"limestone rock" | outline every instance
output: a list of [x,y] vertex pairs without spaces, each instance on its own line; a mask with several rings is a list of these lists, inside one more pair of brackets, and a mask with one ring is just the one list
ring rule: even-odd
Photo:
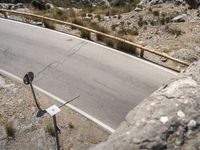
[[7,138],[6,133],[4,127],[1,127],[0,125],[0,150],[5,150],[5,147],[7,143]]
[[130,111],[126,117],[126,121],[122,123],[120,127],[109,137],[107,141],[96,146],[91,150],[104,150],[102,149],[116,150],[127,149],[125,150],[140,149],[162,150],[167,149],[181,149],[185,150],[189,149],[191,150],[195,149],[200,146],[199,142],[200,132],[200,116],[199,118],[200,110],[200,61],[192,64],[186,71],[170,81],[155,92],[151,96],[144,100],[137,106],[131,111]]
[[4,79],[0,76],[0,89],[4,88],[6,84]]

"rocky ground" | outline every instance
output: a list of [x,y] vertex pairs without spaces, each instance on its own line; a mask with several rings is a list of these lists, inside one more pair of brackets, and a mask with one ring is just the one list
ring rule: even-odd
[[145,46],[153,49],[157,51],[165,53],[174,57],[188,62],[192,62],[198,60],[200,56],[200,45],[198,41],[200,40],[200,30],[199,25],[200,27],[199,21],[200,17],[198,17],[198,11],[194,9],[188,9],[188,5],[182,4],[177,6],[172,3],[162,3],[164,4],[159,4],[151,6],[146,6],[142,9],[138,8],[130,12],[124,14],[120,14],[120,20],[118,15],[108,16],[102,16],[102,19],[98,20],[95,17],[90,20],[98,23],[107,28],[109,28],[114,31],[115,34],[120,34],[121,32],[124,37],[129,37],[129,39]]
[[[0,75],[0,136],[0,149],[3,150],[5,149],[10,150],[18,150],[25,149],[36,150],[40,149],[45,150],[56,149],[55,138],[51,135],[49,135],[53,132],[49,129],[52,129],[52,121],[51,117],[47,114],[41,118],[36,118],[37,109],[33,100],[32,95],[30,88],[18,82],[11,80],[8,78]],[[61,143],[61,149],[72,150],[81,150],[86,149],[95,145],[102,141],[106,140],[108,133],[103,130],[95,124],[79,114],[69,109],[70,108],[63,107],[61,112],[57,114],[57,119],[58,125],[61,130],[61,134],[59,134],[60,139]],[[41,93],[37,92],[36,91],[39,102],[40,101],[42,108],[47,108],[55,103],[59,106],[60,104],[55,102],[54,100],[48,97]]]

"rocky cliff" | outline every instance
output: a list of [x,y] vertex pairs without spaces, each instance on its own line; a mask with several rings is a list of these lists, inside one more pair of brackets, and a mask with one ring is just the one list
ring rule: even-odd
[[162,150],[167,149],[171,149],[194,150],[199,149],[200,145],[200,89],[200,60],[190,66],[187,70],[176,77],[164,85],[158,90],[149,97],[143,101],[129,113],[126,117],[126,119],[116,131],[113,135],[111,135],[107,141],[93,148],[95,150],[100,150],[104,149],[109,150],[119,150],[124,149],[128,150],[139,149]]

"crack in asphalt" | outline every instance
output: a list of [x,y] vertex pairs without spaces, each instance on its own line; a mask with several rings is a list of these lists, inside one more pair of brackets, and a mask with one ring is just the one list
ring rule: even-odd
[[[37,73],[36,72],[35,78],[39,77],[39,75],[43,74],[48,68],[55,68],[55,69],[60,65],[61,65],[67,60],[66,56],[69,57],[73,56],[74,55],[78,52],[79,52],[81,48],[87,44],[87,42],[81,42],[76,45],[72,47],[68,50],[67,51],[61,59],[58,60],[60,61],[54,61],[48,64],[42,69]],[[36,80],[36,82],[40,82],[39,81],[44,78],[44,75],[42,76]],[[54,65],[55,63],[55,66],[54,67],[51,65]]]
[[95,79],[94,80],[95,82],[101,85],[106,88],[107,88],[116,92],[119,92],[115,89],[110,87],[104,83],[101,82]]

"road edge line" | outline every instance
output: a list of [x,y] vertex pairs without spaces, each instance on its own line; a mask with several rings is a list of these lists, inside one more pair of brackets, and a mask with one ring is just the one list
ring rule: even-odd
[[[66,106],[78,113],[90,120],[97,124],[99,126],[111,133],[114,133],[115,131],[114,129],[105,124],[99,120],[93,117],[85,112],[74,106],[70,104],[66,104],[65,106]],[[39,87],[35,85],[33,85],[35,89],[36,89],[46,95],[63,104],[66,102],[62,99],[54,95]],[[2,69],[0,69],[0,74],[4,75],[13,79],[20,81],[22,84],[23,82],[23,80],[19,77]]]

